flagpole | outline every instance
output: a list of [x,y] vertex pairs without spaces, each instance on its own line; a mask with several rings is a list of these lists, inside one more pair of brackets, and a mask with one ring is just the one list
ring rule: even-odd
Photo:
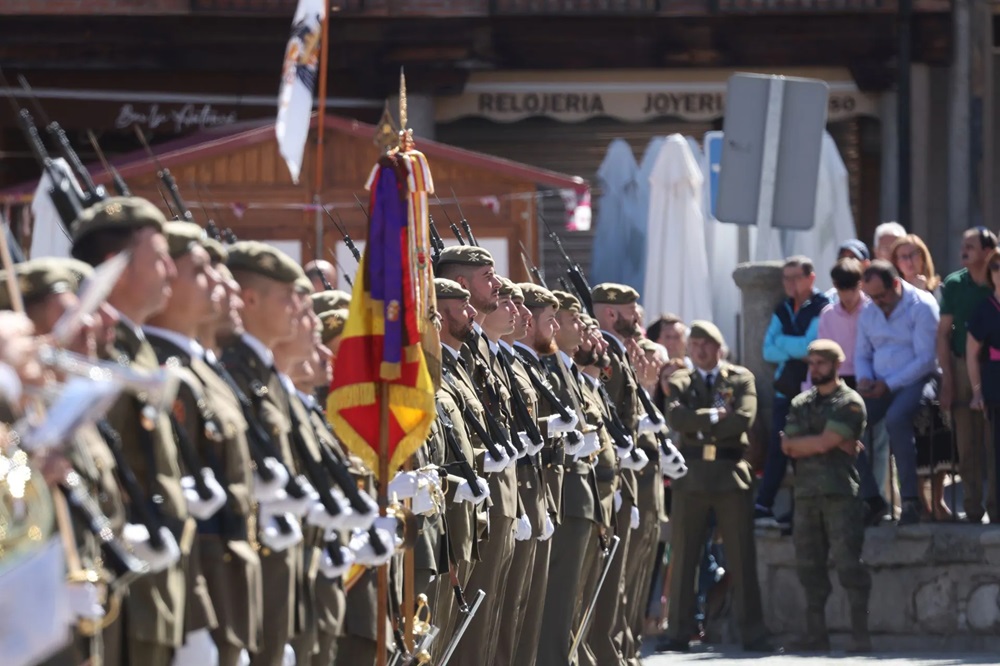
[[[389,468],[389,394],[389,386],[387,382],[379,381],[379,472],[378,495],[379,512],[380,516],[385,516],[387,512],[388,500],[387,491]],[[388,639],[386,633],[386,621],[388,613],[388,568],[391,564],[387,562],[377,568],[377,653],[376,666],[387,666],[387,655]]]
[[315,260],[323,259],[324,254],[324,227],[321,203],[321,192],[323,177],[325,114],[327,90],[329,35],[329,20],[330,8],[327,0],[322,23],[322,30],[319,69],[317,135],[314,177],[313,200],[315,207]]

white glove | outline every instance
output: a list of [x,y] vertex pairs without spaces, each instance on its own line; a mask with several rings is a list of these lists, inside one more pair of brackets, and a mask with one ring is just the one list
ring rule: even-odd
[[555,527],[553,522],[550,516],[546,515],[545,523],[542,535],[537,539],[540,541],[546,541],[551,538],[555,531]]
[[538,444],[533,443],[526,447],[527,449],[527,453],[532,456],[537,455],[541,452],[545,445],[545,439],[540,437]]
[[566,454],[574,456],[582,450],[585,445],[585,439],[583,433],[577,430],[573,430],[576,434],[576,443],[571,443],[571,437],[567,437],[565,441],[566,441],[564,448]]
[[339,566],[335,564],[327,549],[323,548],[319,567],[320,571],[327,579],[332,580],[337,578],[348,572],[355,561],[355,553],[345,546],[338,546],[343,563]]
[[381,555],[377,555],[370,542],[370,536],[368,532],[357,532],[352,536],[349,547],[355,553],[356,563],[367,567],[376,567],[385,564],[392,558],[397,544],[395,535],[385,530],[376,528],[376,533],[386,552]]
[[501,446],[498,451],[501,457],[498,459],[494,459],[489,451],[486,451],[484,465],[484,472],[489,473],[497,473],[506,469],[511,461]]
[[518,455],[518,459],[526,455],[534,455],[535,453],[533,450],[535,446],[534,442],[531,439],[526,432],[516,432],[523,449]]
[[410,499],[414,497],[417,491],[419,482],[418,473],[411,471],[401,471],[391,480],[388,486],[388,493],[389,497],[395,495],[398,500]]
[[663,475],[673,480],[680,479],[688,473],[688,469],[685,463],[682,462],[675,465],[663,465],[661,471]]
[[246,649],[242,649],[238,658],[237,666],[250,666],[250,659],[248,651]]
[[620,510],[623,502],[623,498],[622,494],[620,490],[616,490],[613,498],[613,502],[614,512],[617,514]]
[[601,450],[601,445],[597,431],[591,431],[583,435],[584,445],[575,455],[576,460],[587,457]]
[[298,475],[297,479],[300,486],[304,492],[302,498],[294,498],[286,493],[268,505],[273,508],[272,513],[290,513],[300,518],[306,516],[312,508],[319,500],[319,495],[304,477]]
[[634,441],[631,435],[624,435],[628,445],[627,447],[619,447],[616,442],[615,448],[619,458],[623,458],[627,456],[634,447]]
[[[282,552],[302,541],[303,537],[300,524],[297,518],[289,513],[273,511],[265,504],[260,509],[260,523],[264,527],[260,530],[259,539],[260,543],[274,552]],[[278,515],[283,515],[291,529],[284,534],[279,526]]]
[[294,650],[290,644],[285,644],[284,649],[282,662],[282,666],[296,666],[297,661],[296,656]]
[[76,618],[91,620],[99,620],[105,616],[105,611],[99,601],[98,592],[96,585],[88,581],[70,582],[65,583],[66,595],[70,608]]
[[175,651],[171,666],[187,666],[191,664],[196,664],[208,666],[219,666],[219,655],[217,647],[207,629],[199,629],[186,634],[183,645]]
[[659,424],[654,423],[649,415],[647,414],[642,416],[642,417],[637,425],[637,431],[641,434],[654,434],[658,432],[666,430],[666,425],[662,418]]
[[550,439],[560,434],[564,434],[574,430],[579,422],[578,417],[574,410],[569,410],[570,421],[563,421],[559,414],[552,415],[548,419],[548,432]]
[[363,490],[358,490],[362,499],[367,506],[368,510],[364,512],[359,512],[354,509],[343,495],[339,489],[334,489],[332,494],[339,499],[344,498],[342,503],[346,508],[344,515],[344,529],[354,529],[367,530],[378,516],[379,511],[378,506],[374,499]]
[[473,494],[473,490],[468,481],[464,480],[459,484],[456,490],[453,501],[457,503],[465,501],[472,503],[477,506],[490,496],[488,483],[481,477],[477,476],[476,480],[479,487],[482,492],[477,496]]
[[312,526],[322,529],[339,528],[346,528],[345,511],[350,509],[345,504],[341,504],[338,498],[334,494],[334,498],[340,508],[340,512],[336,514],[329,513],[322,503],[318,503],[314,505],[305,518],[305,523]]
[[661,449],[663,453],[661,460],[661,471],[663,475],[673,479],[677,479],[683,477],[687,472],[686,462],[684,458],[677,448],[670,441],[666,441],[661,444]]
[[532,537],[532,528],[529,520],[526,515],[521,515],[518,520],[515,527],[515,541],[526,541]]
[[638,507],[632,505],[631,509],[630,526],[632,530],[638,529],[640,522],[640,515]]
[[620,463],[623,468],[635,471],[640,471],[648,464],[649,460],[647,455],[642,449],[636,448],[634,450],[636,454],[634,458],[630,453],[620,459]]
[[124,539],[131,547],[135,555],[146,562],[149,567],[150,573],[157,573],[163,571],[179,561],[181,554],[174,535],[165,527],[160,527],[159,532],[163,547],[159,550],[155,549],[149,542],[149,531],[145,525],[131,524],[125,524],[122,535]]
[[270,482],[265,482],[260,476],[258,471],[254,471],[253,497],[259,503],[265,503],[279,499],[284,491],[289,479],[289,475],[286,467],[272,457],[268,457],[263,460],[263,466],[270,470],[273,476]]
[[213,470],[204,467],[200,472],[207,488],[212,494],[207,498],[202,500],[195,487],[195,479],[190,476],[185,476],[180,479],[181,485],[189,513],[198,520],[208,520],[226,504],[227,499],[226,492],[216,479]]

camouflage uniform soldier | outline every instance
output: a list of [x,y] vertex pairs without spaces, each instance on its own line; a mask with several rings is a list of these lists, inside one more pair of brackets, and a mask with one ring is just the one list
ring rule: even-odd
[[839,345],[831,340],[816,340],[809,345],[807,358],[813,388],[793,399],[782,439],[782,447],[787,456],[797,459],[795,491],[796,512],[793,535],[799,576],[807,601],[807,634],[795,644],[798,649],[828,651],[830,647],[825,620],[825,606],[831,590],[828,572],[828,557],[832,559],[850,604],[852,637],[848,652],[869,652],[871,648],[867,617],[871,578],[861,559],[864,536],[863,503],[858,499],[859,477],[855,467],[856,443],[866,428],[865,401],[839,378],[838,369],[845,356]]

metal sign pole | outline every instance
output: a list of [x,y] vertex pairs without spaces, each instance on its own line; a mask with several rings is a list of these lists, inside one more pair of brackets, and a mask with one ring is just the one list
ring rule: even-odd
[[[784,77],[773,77],[770,82],[764,136],[760,183],[756,220],[758,234],[754,261],[769,260],[774,237],[772,224],[774,208],[774,197],[777,184],[777,173],[778,151],[780,144],[784,91]],[[780,244],[777,252],[781,253]]]

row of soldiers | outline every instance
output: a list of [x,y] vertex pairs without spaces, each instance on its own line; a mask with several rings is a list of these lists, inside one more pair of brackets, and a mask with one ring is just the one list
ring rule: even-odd
[[[245,664],[373,664],[380,622],[398,624],[403,568],[394,552],[400,520],[375,520],[373,475],[338,443],[324,414],[326,388],[347,312],[334,291],[316,292],[298,263],[272,246],[248,240],[223,247],[194,224],[167,221],[157,207],[142,199],[118,196],[88,209],[72,226],[73,259],[37,259],[15,266],[17,281],[36,334],[48,335],[64,313],[80,306],[76,293],[92,269],[127,251],[129,265],[69,349],[140,372],[169,369],[181,378],[172,409],[155,411],[153,396],[124,392],[99,422],[78,429],[69,457],[119,539],[147,566],[143,574],[112,588],[121,612],[111,612],[50,661],[54,664]],[[414,588],[426,598],[440,633],[432,648],[432,664],[457,640],[450,664],[636,664],[663,507],[663,475],[678,478],[688,472],[683,459],[665,436],[665,419],[639,387],[633,362],[641,357],[637,291],[623,285],[598,285],[591,294],[595,317],[588,316],[577,296],[499,277],[489,252],[476,246],[443,249],[436,263],[437,324],[441,331],[442,378],[432,433],[404,471],[388,487],[402,496],[408,481],[434,491],[416,520]],[[82,528],[77,538],[83,567],[96,571],[107,569],[98,539]],[[391,561],[389,617],[379,618],[375,567]],[[472,619],[455,589],[486,594]]]

